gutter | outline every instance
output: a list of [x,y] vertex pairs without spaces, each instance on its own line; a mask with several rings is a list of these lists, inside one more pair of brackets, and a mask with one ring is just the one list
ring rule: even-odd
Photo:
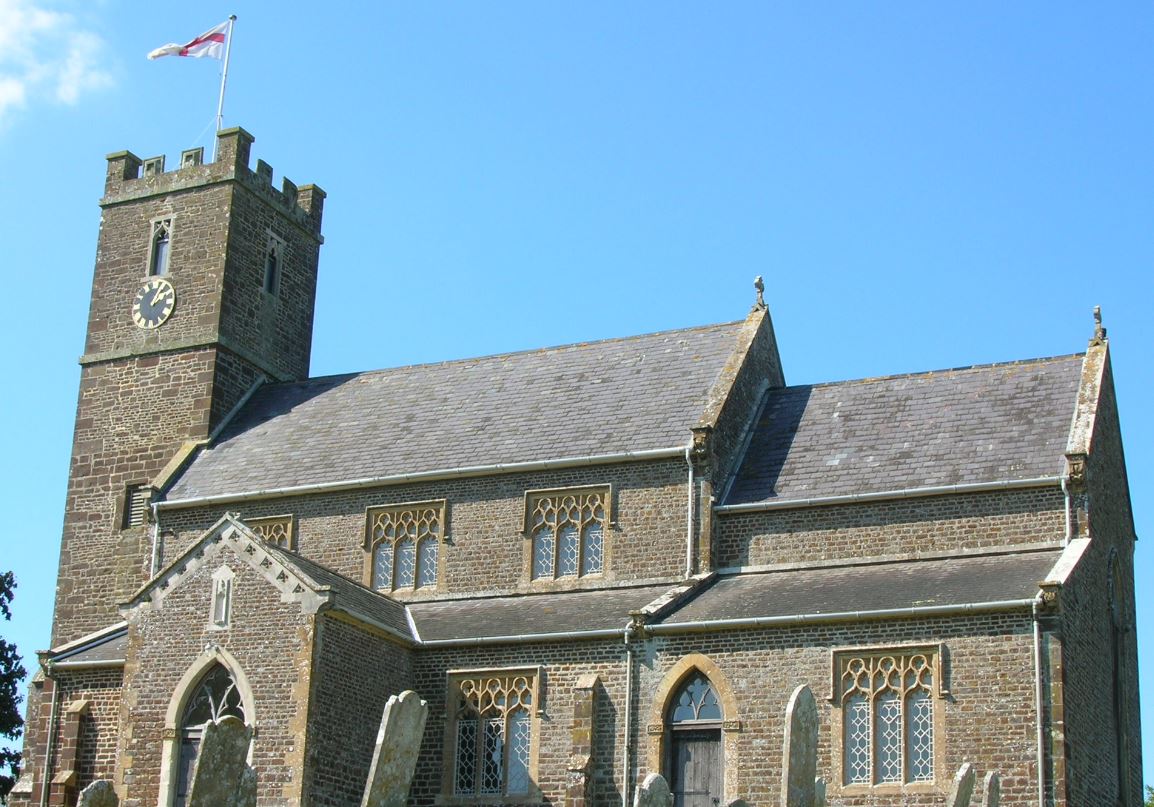
[[797,509],[818,506],[824,506],[965,493],[1040,488],[1061,484],[1062,476],[1047,476],[1028,479],[922,487],[896,490],[799,499],[775,500],[714,506],[714,512],[723,513],[757,512],[784,509]]
[[157,507],[164,510],[319,493],[344,491],[408,483],[536,471],[681,457],[685,451],[685,446],[669,448],[522,462],[469,466],[412,473],[363,478],[329,483],[318,483],[237,493],[175,499],[159,502]]

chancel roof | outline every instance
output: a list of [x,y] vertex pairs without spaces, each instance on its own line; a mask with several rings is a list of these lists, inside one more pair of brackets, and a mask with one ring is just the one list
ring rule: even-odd
[[1007,554],[852,565],[824,568],[797,569],[721,576],[684,605],[660,621],[667,625],[737,619],[795,618],[800,615],[848,618],[858,615],[902,609],[979,604],[1031,599],[1038,594],[1039,582],[1045,580],[1061,556],[1062,549],[1053,549]]
[[833,496],[974,483],[1030,479],[1059,475],[1076,401],[1082,358],[1078,355],[847,382],[779,388],[770,391],[725,505]]
[[168,492],[167,499],[176,500],[375,479],[453,469],[666,449],[686,444],[706,405],[708,394],[737,345],[740,322],[524,352],[269,385],[258,390],[212,445],[200,452]]

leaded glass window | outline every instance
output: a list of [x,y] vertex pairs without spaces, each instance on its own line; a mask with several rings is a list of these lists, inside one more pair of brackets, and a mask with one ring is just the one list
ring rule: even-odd
[[460,797],[493,797],[507,795],[529,795],[531,787],[533,744],[533,713],[535,708],[537,679],[536,669],[450,674],[450,703],[455,703],[454,726],[450,733],[455,746],[449,755],[453,765],[451,777],[453,795]]
[[674,725],[687,723],[718,722],[722,720],[722,712],[719,700],[711,682],[701,674],[689,677],[679,691],[672,704],[669,722]]
[[407,590],[435,587],[437,583],[439,547],[444,534],[445,500],[369,508],[365,549],[369,552],[369,580],[372,588],[383,591]]
[[851,652],[839,654],[837,660],[839,698],[842,711],[842,776],[845,785],[909,784],[934,781],[934,710],[936,653],[931,650],[914,650],[860,654]]
[[171,230],[172,223],[171,219],[153,221],[150,243],[149,269],[148,274],[154,276],[166,275],[168,273]]
[[527,494],[526,511],[526,531],[531,541],[531,577],[534,581],[601,574],[604,570],[604,534],[610,495],[609,487],[598,487],[551,491],[532,491]]
[[177,764],[176,788],[174,807],[184,807],[187,801],[193,771],[205,725],[210,722],[216,723],[228,715],[247,722],[243,700],[229,671],[218,662],[211,666],[199,680],[187,702],[182,716]]

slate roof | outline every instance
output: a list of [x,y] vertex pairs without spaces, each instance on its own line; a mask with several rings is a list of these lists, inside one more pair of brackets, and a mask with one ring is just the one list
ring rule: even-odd
[[682,607],[658,622],[668,624],[724,619],[788,617],[804,614],[841,614],[927,606],[955,605],[1025,599],[1037,596],[1039,582],[1044,581],[1063,551],[1053,549],[1026,553],[893,562],[882,564],[794,570],[722,576]]
[[1076,400],[1082,357],[1077,355],[1037,360],[838,383],[788,387],[770,391],[743,461],[724,505],[842,495],[959,484],[1027,479],[1059,474]]
[[270,385],[258,390],[211,447],[200,452],[167,493],[170,500],[248,492],[483,465],[514,463],[670,448],[686,443],[705,406],[708,393],[737,344],[739,322],[539,350]]
[[107,664],[112,665],[123,661],[126,657],[128,641],[126,625],[97,638],[80,646],[53,655],[51,659],[54,664],[61,664],[65,666],[80,665]]
[[672,588],[674,583],[636,587],[587,590],[570,592],[411,603],[409,609],[423,642],[431,641],[563,632],[623,629],[628,622],[630,611],[639,610]]
[[369,619],[391,629],[405,638],[413,639],[403,604],[370,589],[306,558],[265,542],[265,547],[268,551],[275,552],[285,564],[296,568],[320,587],[329,587],[336,595],[334,607]]

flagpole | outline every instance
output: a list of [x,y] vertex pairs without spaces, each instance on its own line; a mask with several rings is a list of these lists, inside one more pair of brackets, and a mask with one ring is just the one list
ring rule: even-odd
[[[216,118],[216,131],[219,132],[223,124],[223,109],[229,62],[233,35],[233,27],[237,18],[235,14],[229,16],[229,25],[226,43],[225,55],[223,65],[217,113]],[[217,140],[214,136],[213,149],[213,161],[216,161]]]

